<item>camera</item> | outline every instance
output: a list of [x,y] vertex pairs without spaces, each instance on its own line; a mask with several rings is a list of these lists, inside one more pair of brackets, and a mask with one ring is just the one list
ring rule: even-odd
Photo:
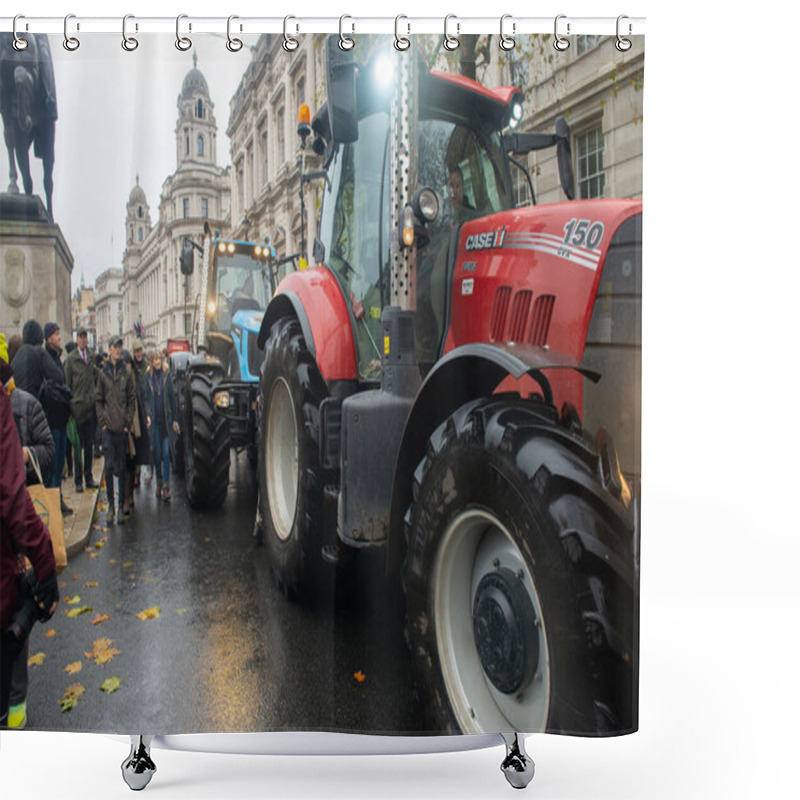
[[18,577],[18,585],[20,601],[20,606],[13,616],[6,629],[20,647],[25,639],[29,636],[34,624],[38,620],[43,620],[47,618],[35,599],[38,588],[38,584],[34,570],[29,565]]

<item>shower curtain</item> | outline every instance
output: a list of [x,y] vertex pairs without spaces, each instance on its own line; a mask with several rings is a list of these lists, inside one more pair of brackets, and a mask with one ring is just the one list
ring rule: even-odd
[[3,41],[1,105],[6,132],[32,116],[31,186],[19,161],[2,163],[0,210],[1,330],[9,340],[31,319],[60,325],[62,347],[86,330],[91,368],[95,490],[64,474],[69,565],[59,576],[60,603],[51,620],[33,625],[25,657],[16,659],[11,701],[34,730],[165,733],[307,731],[418,735],[509,731],[604,735],[633,732],[638,726],[642,164],[644,38],[591,35],[446,35],[358,35],[272,34],[235,38],[199,33],[182,42],[165,34],[137,34],[131,21],[127,48],[116,34],[87,34],[70,50],[55,35],[31,34],[26,52]]

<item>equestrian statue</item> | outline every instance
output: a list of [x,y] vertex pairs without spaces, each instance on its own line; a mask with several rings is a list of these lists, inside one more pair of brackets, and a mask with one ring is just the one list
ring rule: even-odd
[[51,50],[46,34],[31,34],[27,36],[28,46],[22,51],[13,47],[13,33],[0,32],[0,112],[3,122],[5,144],[8,152],[10,181],[7,191],[12,194],[19,194],[17,164],[26,194],[31,194],[33,189],[28,153],[32,142],[35,156],[42,160],[47,212],[52,222],[52,207],[55,123],[57,116],[56,92]]

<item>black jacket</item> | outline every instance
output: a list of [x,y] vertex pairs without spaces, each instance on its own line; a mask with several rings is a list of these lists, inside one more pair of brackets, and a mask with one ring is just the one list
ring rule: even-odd
[[[10,395],[14,419],[20,438],[21,444],[35,453],[42,476],[48,476],[52,469],[55,448],[53,438],[42,407],[38,400],[29,393],[19,388],[15,388]],[[26,465],[27,475],[27,483],[39,483],[33,466],[30,462]]]
[[136,395],[135,382],[131,368],[121,359],[114,365],[108,360],[98,375],[96,387],[96,415],[98,424],[103,428],[115,433],[121,433],[124,429],[131,430],[135,408]]
[[11,364],[14,374],[16,386],[31,394],[38,399],[41,388],[45,378],[59,379],[59,371],[52,358],[46,356],[43,346],[44,339],[42,327],[34,320],[29,320],[23,327],[23,344],[14,356]]

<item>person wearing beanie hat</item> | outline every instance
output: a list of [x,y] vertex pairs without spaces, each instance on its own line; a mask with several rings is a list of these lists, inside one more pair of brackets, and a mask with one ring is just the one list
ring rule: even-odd
[[14,373],[16,385],[38,398],[43,383],[46,378],[55,378],[58,373],[50,359],[43,360],[44,352],[42,346],[44,339],[42,327],[36,320],[30,319],[24,325],[22,331],[22,344],[10,362]]

